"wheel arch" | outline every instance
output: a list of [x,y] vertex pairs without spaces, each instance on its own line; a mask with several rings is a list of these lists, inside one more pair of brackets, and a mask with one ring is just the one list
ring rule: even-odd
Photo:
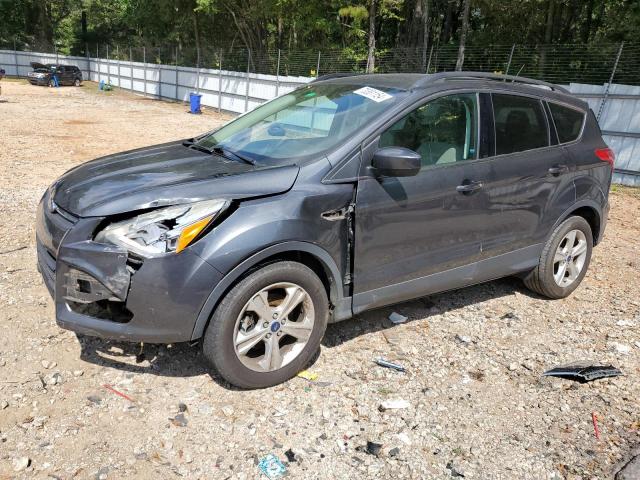
[[337,266],[330,254],[320,247],[314,244],[306,242],[291,241],[270,246],[250,256],[235,267],[217,284],[209,295],[198,316],[192,333],[191,340],[196,340],[202,337],[210,319],[219,303],[229,290],[243,278],[257,269],[267,264],[285,260],[296,261],[312,269],[318,276],[325,286],[330,303],[334,306],[333,322],[351,316],[351,306],[350,297],[344,297],[342,290],[342,278]]
[[597,245],[600,240],[602,220],[602,212],[600,207],[596,202],[585,200],[576,203],[564,212],[551,229],[551,233],[564,221],[571,216],[579,216],[585,219],[589,224],[591,228],[593,237],[593,246]]

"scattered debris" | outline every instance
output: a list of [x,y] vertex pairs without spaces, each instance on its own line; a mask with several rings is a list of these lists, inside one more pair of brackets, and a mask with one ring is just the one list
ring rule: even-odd
[[28,247],[26,246],[21,246],[19,247],[7,250],[0,252],[0,255],[3,255],[26,249]]
[[102,402],[102,398],[96,395],[89,395],[87,398],[90,402],[95,404],[99,404]]
[[396,312],[392,312],[388,317],[391,322],[395,324],[400,324],[405,323],[408,319],[408,317],[402,315]]
[[178,408],[179,412],[186,412],[188,409],[186,404],[182,402],[181,401],[178,405]]
[[372,455],[377,456],[381,453],[383,445],[382,444],[369,441],[367,441],[366,450],[366,452]]
[[298,373],[297,376],[304,379],[312,382],[316,380],[320,377],[317,373],[311,372],[307,370],[303,370]]
[[234,411],[234,409],[232,405],[224,405],[221,409],[223,413],[226,417],[229,417],[233,415]]
[[136,401],[132,399],[132,398],[125,394],[117,390],[111,386],[107,384],[105,384],[102,386],[117,395],[133,403]]
[[471,337],[463,335],[456,334],[454,338],[456,342],[460,343],[461,344],[467,345],[472,343],[472,341]]
[[279,478],[286,474],[287,471],[284,465],[276,455],[272,454],[269,454],[263,458],[259,461],[258,466],[260,470],[265,476],[271,480]]
[[288,450],[284,452],[285,456],[287,457],[287,461],[290,462],[297,462],[296,455],[293,451],[292,449],[288,449]]
[[594,434],[597,440],[598,439],[599,441],[600,437],[597,421],[597,416],[595,412],[592,412],[591,417],[592,415],[592,421],[594,429]]
[[182,412],[179,414],[172,418],[169,418],[172,424],[178,427],[186,427],[188,423],[188,421]]
[[30,458],[26,457],[22,457],[15,459],[13,463],[14,470],[15,472],[19,472],[24,470],[28,468],[31,464],[31,462]]
[[377,365],[395,370],[399,372],[404,372],[406,371],[404,367],[398,364],[393,363],[383,359],[384,358],[378,358],[373,361],[377,364]]
[[387,400],[381,403],[379,407],[379,411],[384,411],[392,409],[404,409],[410,407],[410,403],[403,399],[393,399],[391,400]]
[[584,383],[598,379],[622,375],[622,372],[618,369],[610,365],[595,365],[582,362],[553,368],[544,372],[542,376],[552,376],[566,379],[579,381],[580,383]]
[[8,408],[9,404],[7,401],[4,401],[0,402],[0,410],[4,410],[4,409]]
[[446,467],[450,472],[452,477],[457,478],[464,478],[465,476],[464,472],[458,467],[454,464],[453,460],[452,460],[447,463]]

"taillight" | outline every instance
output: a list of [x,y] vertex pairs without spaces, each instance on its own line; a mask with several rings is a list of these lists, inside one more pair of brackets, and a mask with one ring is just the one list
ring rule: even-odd
[[604,148],[600,149],[595,149],[595,154],[599,159],[608,163],[609,163],[612,169],[614,168],[615,155],[612,149],[608,148]]

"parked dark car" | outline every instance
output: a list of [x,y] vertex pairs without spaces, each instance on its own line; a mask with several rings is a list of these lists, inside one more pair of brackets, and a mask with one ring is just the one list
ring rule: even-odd
[[319,347],[326,325],[374,308],[512,275],[520,276],[531,290],[552,299],[564,298],[579,286],[588,268],[593,246],[601,240],[606,225],[613,157],[587,104],[557,86],[528,79],[461,72],[429,75],[411,74],[362,75],[320,79],[271,101],[212,132],[193,139],[172,142],[104,157],[69,170],[46,191],[37,210],[38,267],[55,302],[57,324],[78,333],[139,342],[174,342],[202,340],[204,356],[229,383],[246,388],[267,387],[286,380],[305,367]]
[[43,64],[36,62],[31,62],[31,66],[34,71],[28,73],[27,78],[31,85],[54,86],[53,75],[57,76],[59,85],[72,85],[77,87],[81,85],[83,79],[81,70],[77,66],[49,64]]

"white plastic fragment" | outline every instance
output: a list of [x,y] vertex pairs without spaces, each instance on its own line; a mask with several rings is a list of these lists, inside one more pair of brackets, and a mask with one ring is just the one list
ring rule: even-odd
[[395,324],[400,324],[406,322],[408,319],[408,317],[402,315],[396,312],[392,312],[388,317],[391,322]]

